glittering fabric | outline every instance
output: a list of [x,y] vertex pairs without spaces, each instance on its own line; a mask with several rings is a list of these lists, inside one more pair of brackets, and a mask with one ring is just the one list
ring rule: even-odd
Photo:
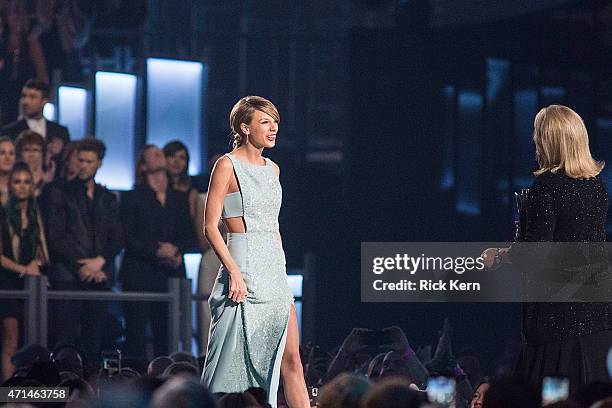
[[[569,376],[572,388],[605,375],[605,355],[612,339],[612,308],[610,303],[528,303],[523,305],[523,334],[526,342],[517,369],[534,380],[540,380],[544,375],[559,374]],[[608,206],[607,192],[600,176],[585,180],[572,179],[560,172],[556,174],[546,172],[536,178],[530,191],[526,234],[525,241],[536,242],[587,242],[592,243],[605,241],[605,228]],[[560,263],[570,264],[580,258],[573,254],[561,254]],[[600,344],[601,351],[583,345]],[[584,245],[573,244],[566,247],[576,249]],[[590,243],[587,247],[599,247]]]
[[213,392],[241,392],[250,387],[260,387],[268,391],[270,404],[276,407],[276,396],[280,374],[280,360],[284,350],[289,312],[293,299],[287,280],[284,252],[278,234],[278,219],[282,198],[281,186],[273,167],[267,158],[265,167],[242,162],[227,154],[233,164],[241,194],[246,233],[228,233],[228,246],[230,253],[240,267],[248,291],[247,300],[239,305],[228,299],[228,273],[222,266],[209,300],[212,316],[206,362],[201,381]]

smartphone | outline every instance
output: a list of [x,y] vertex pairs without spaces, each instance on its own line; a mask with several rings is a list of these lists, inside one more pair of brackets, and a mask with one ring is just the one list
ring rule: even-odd
[[455,394],[456,384],[453,378],[439,376],[437,377],[430,377],[428,380],[426,389],[429,402],[433,404],[434,407],[447,408],[455,408]]
[[122,359],[121,354],[121,350],[117,349],[118,350],[104,351],[101,354],[101,361],[102,369],[108,377],[110,377],[116,374],[120,373],[121,369]]
[[317,407],[319,403],[318,401],[319,399],[319,388],[317,387],[309,386],[307,387],[310,403],[310,407]]
[[542,401],[543,405],[546,405],[565,400],[569,397],[570,383],[569,378],[563,377],[558,377],[548,376],[544,378],[542,384]]

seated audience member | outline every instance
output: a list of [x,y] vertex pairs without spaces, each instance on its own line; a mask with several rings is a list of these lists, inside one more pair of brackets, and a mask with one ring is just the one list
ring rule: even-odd
[[235,392],[233,393],[227,393],[222,396],[218,399],[218,408],[255,408],[259,407],[258,403],[254,396],[246,392]]
[[52,121],[47,120],[43,115],[43,110],[45,105],[49,100],[50,89],[46,83],[37,79],[30,79],[24,85],[21,92],[21,96],[19,101],[23,117],[16,121],[7,125],[0,130],[0,135],[16,139],[19,134],[26,130],[30,130],[42,136],[43,140],[51,140],[55,138],[61,139],[65,145],[70,139],[69,133],[67,128]]
[[[151,405],[152,408],[165,408],[169,407],[178,408],[213,408],[217,406],[213,397],[207,389],[196,379],[185,377],[174,377],[165,382],[166,383],[155,391]],[[251,401],[255,401],[253,406],[257,407],[256,402],[254,398],[249,395]]]
[[365,408],[420,408],[422,403],[425,402],[425,394],[417,391],[411,388],[411,383],[405,379],[401,378],[389,378],[382,379],[372,387],[372,388],[364,397],[362,406]]
[[34,194],[37,198],[42,192],[43,186],[48,182],[44,162],[44,158],[46,154],[46,146],[43,137],[39,134],[30,130],[25,130],[16,138],[16,154],[17,160],[26,163],[29,167],[32,173],[34,182]]
[[364,396],[372,386],[371,382],[361,376],[345,373],[338,376],[320,389],[319,407],[324,408],[359,408]]
[[[67,182],[60,188],[52,189],[47,197],[48,223],[48,231],[51,253],[54,260],[51,276],[51,283],[54,289],[65,290],[109,290],[113,274],[114,260],[122,246],[122,231],[115,194],[95,182],[95,176],[102,163],[106,148],[100,140],[92,138],[80,140],[77,149],[77,156],[79,163],[79,172],[75,179]],[[96,367],[107,313],[106,303],[102,301],[71,300],[69,301],[57,301],[52,317],[56,331],[56,343],[67,344],[78,344],[90,366]]]
[[8,179],[16,160],[15,146],[13,140],[7,137],[0,137],[0,205],[5,206],[8,201],[9,195]]
[[154,377],[159,377],[163,375],[166,368],[173,364],[173,360],[166,356],[159,356],[152,360],[149,364],[147,370],[147,375]]
[[[23,289],[23,279],[24,275],[33,276],[40,276],[40,266],[48,265],[49,259],[43,220],[33,195],[33,177],[27,165],[23,163],[19,163],[14,166],[9,176],[9,199],[5,207],[0,210],[0,224],[2,251],[0,258],[0,287],[7,289]],[[3,378],[7,379],[13,374],[14,368],[10,360],[17,350],[19,333],[19,320],[23,319],[23,301],[18,299],[0,300],[0,317],[2,321],[2,370]]]
[[83,358],[80,351],[75,347],[71,345],[60,345],[54,349],[51,355],[51,360],[60,372],[72,372],[80,377],[84,377],[84,365]]
[[166,368],[163,374],[164,377],[170,377],[178,375],[184,375],[193,376],[197,378],[200,378],[200,373],[197,367],[190,363],[182,361],[184,362],[175,362]]
[[195,366],[197,366],[197,362],[195,357],[191,354],[186,352],[180,351],[176,351],[178,352],[174,352],[168,357],[174,362],[187,362]]

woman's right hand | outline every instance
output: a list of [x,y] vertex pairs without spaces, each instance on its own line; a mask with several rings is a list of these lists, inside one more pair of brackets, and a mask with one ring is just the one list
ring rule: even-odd
[[228,273],[229,279],[229,288],[228,297],[232,300],[237,303],[243,303],[246,299],[247,293],[247,288],[241,273],[240,271]]
[[34,260],[29,263],[29,264],[25,266],[24,275],[31,276],[39,276],[41,275],[40,271],[40,267],[38,263],[38,261]]

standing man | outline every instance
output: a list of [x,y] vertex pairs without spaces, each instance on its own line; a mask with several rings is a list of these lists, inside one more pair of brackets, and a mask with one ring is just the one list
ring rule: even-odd
[[70,139],[69,133],[67,128],[56,123],[48,120],[43,116],[43,109],[45,105],[49,100],[49,86],[43,81],[36,79],[29,79],[22,88],[20,99],[20,105],[22,117],[18,120],[7,125],[0,130],[0,136],[7,136],[15,140],[18,135],[24,130],[29,129],[43,136],[49,144],[48,149],[54,152],[63,150],[61,149]]
[[[192,227],[187,193],[176,191],[169,184],[164,154],[158,146],[148,145],[141,150],[136,166],[136,187],[122,196],[121,207],[122,222],[125,229],[125,249],[120,274],[124,291],[137,291],[166,292],[168,288],[168,277],[185,277],[185,266],[183,260],[185,249],[193,245],[195,241],[194,231]],[[136,358],[145,358],[145,335],[147,324],[151,323],[155,356],[166,355],[175,350],[168,350],[167,318],[168,314],[168,305],[164,303],[132,302],[125,302],[123,307],[126,321],[126,355]]]
[[[62,290],[108,290],[112,285],[114,259],[122,247],[122,232],[117,203],[115,195],[104,187],[95,183],[95,176],[102,163],[106,148],[102,141],[92,138],[88,138],[80,141],[76,148],[79,170],[76,178],[49,192],[47,206],[49,246],[53,263],[51,278],[52,288]],[[90,364],[95,364],[98,357],[107,312],[105,301],[68,300],[58,301],[54,316],[58,343],[78,344],[85,353]]]

